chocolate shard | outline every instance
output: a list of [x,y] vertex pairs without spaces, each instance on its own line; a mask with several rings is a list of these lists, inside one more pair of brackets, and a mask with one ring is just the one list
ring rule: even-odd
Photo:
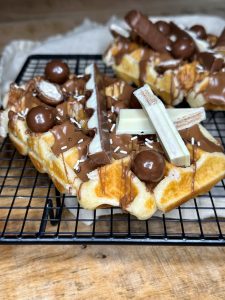
[[[83,134],[81,130],[68,120],[62,124],[54,126],[51,130],[52,135],[53,133],[54,139],[54,143],[51,148],[53,152],[56,156],[58,156],[64,152],[65,152],[74,147],[78,147],[77,148],[79,152],[80,156],[85,156],[87,151],[86,150],[90,140],[91,139],[84,134]],[[78,142],[82,140],[82,144]]]
[[212,72],[217,72],[223,68],[224,62],[222,58],[217,58],[213,53],[207,52],[201,52],[197,54],[197,59],[199,62],[204,68],[205,69]]
[[215,47],[217,48],[218,47],[225,47],[225,28],[224,28],[220,36],[219,37]]
[[87,125],[89,129],[95,129],[95,135],[90,144],[88,149],[89,153],[89,157],[97,167],[107,164],[111,162],[111,156],[109,139],[109,135],[107,118],[106,101],[104,91],[104,79],[100,72],[95,64],[92,64],[86,68],[85,73],[90,75],[90,78],[86,85],[86,89],[92,90],[92,94],[86,103],[86,108],[93,109],[93,114],[89,120]]
[[142,38],[153,50],[161,52],[168,52],[171,42],[168,37],[167,37],[161,33],[155,25],[145,16],[140,12],[135,10],[131,10],[125,17],[125,19],[128,24],[136,34]]
[[192,39],[190,35],[184,30],[183,30],[173,22],[170,22],[170,26],[172,35],[174,35],[178,38],[187,38]]

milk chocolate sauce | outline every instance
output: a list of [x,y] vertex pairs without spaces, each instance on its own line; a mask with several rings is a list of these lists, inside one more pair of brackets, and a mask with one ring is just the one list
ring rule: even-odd
[[222,70],[217,73],[210,74],[209,81],[206,91],[205,90],[204,95],[207,101],[210,103],[218,105],[225,105],[225,74]]
[[190,128],[179,131],[182,138],[186,141],[190,143],[191,143],[191,139],[194,138],[196,143],[199,142],[199,148],[207,152],[213,153],[214,152],[224,152],[224,150],[222,146],[219,142],[217,143],[215,143],[209,140],[201,131],[198,125],[195,125],[191,127]]
[[[69,121],[67,121],[63,123],[64,124],[54,126],[51,130],[51,131],[54,136],[55,140],[53,145],[52,148],[53,153],[57,156],[75,146],[77,146],[80,153],[80,157],[87,154],[87,147],[90,141],[90,138],[88,137],[72,123]],[[83,139],[83,143],[77,143],[82,139]]]

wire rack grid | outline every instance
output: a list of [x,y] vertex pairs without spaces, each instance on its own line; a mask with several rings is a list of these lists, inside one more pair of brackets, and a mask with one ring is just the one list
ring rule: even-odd
[[[47,243],[54,244],[59,243],[74,244],[78,243],[83,244],[93,243],[98,244],[161,244],[172,245],[176,244],[189,245],[225,245],[225,185],[224,181],[219,182],[209,193],[200,196],[179,207],[175,211],[176,217],[166,214],[157,215],[146,221],[141,221],[128,214],[117,214],[117,208],[100,209],[87,213],[77,202],[76,198],[58,192],[46,174],[41,174],[37,172],[28,157],[23,157],[17,152],[8,138],[0,141],[0,244],[42,244]],[[88,64],[95,62],[101,71],[109,75],[113,75],[112,69],[105,66],[100,55],[33,55],[28,58],[15,81],[20,84],[25,82],[36,75],[43,75],[44,69],[47,62],[56,58],[63,60],[69,65],[71,72],[81,75]],[[225,145],[225,112],[208,112],[204,126]],[[100,212],[103,216],[97,217]]]

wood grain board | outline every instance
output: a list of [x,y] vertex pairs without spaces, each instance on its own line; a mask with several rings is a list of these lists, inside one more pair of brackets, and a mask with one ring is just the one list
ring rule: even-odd
[[[67,246],[19,246],[0,246],[0,264],[1,268],[0,279],[0,299],[6,300],[17,299],[51,299],[153,299],[225,299],[225,248],[219,247],[133,246]],[[225,16],[225,0],[188,0],[170,0],[151,1],[145,0],[115,1],[95,0],[89,1],[85,0],[69,1],[51,0],[35,1],[23,0],[17,1],[10,0],[4,1],[0,0],[1,5],[0,14],[0,49],[13,39],[42,39],[53,34],[65,32],[81,22],[86,16],[99,22],[106,22],[109,17],[114,14],[122,17],[129,8],[138,8],[150,15],[157,15],[203,13]]]

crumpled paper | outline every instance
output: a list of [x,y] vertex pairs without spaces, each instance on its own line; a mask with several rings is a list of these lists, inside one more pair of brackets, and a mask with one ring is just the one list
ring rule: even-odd
[[[115,23],[119,24],[125,22],[113,16],[105,25],[98,24],[87,19],[85,19],[81,25],[63,35],[58,35],[50,37],[43,41],[36,42],[28,40],[14,40],[4,48],[0,63],[0,103],[1,105],[4,94],[8,91],[9,85],[16,77],[28,56],[34,54],[102,54],[112,40],[112,38],[108,28],[111,23]],[[195,24],[202,24],[209,33],[213,33],[219,35],[225,25],[225,21],[221,18],[213,16],[197,15],[181,15],[183,16],[155,17],[151,17],[151,20],[155,21],[159,19],[164,20],[171,20],[182,26],[189,27]],[[207,197],[200,197],[196,200],[198,207],[208,207],[212,209],[199,209],[200,218],[207,218],[215,216],[211,200]],[[182,215],[183,219],[197,219],[196,210],[191,208],[195,206],[194,200],[191,200],[182,206]],[[218,209],[225,206],[224,189],[221,189],[223,194],[213,200],[217,208],[217,217],[225,217],[225,209]],[[79,214],[79,218],[88,220],[93,218],[93,211],[89,211],[82,209]],[[75,197],[65,197],[65,206],[77,206],[77,201]],[[170,218],[179,218],[179,210],[173,210],[165,215]],[[104,209],[100,209],[96,211],[96,217],[109,214],[110,210]],[[77,209],[69,209],[76,217]],[[162,216],[162,212],[156,212],[155,216]],[[121,213],[120,208],[113,213]],[[92,222],[85,221],[86,224],[91,224]]]

